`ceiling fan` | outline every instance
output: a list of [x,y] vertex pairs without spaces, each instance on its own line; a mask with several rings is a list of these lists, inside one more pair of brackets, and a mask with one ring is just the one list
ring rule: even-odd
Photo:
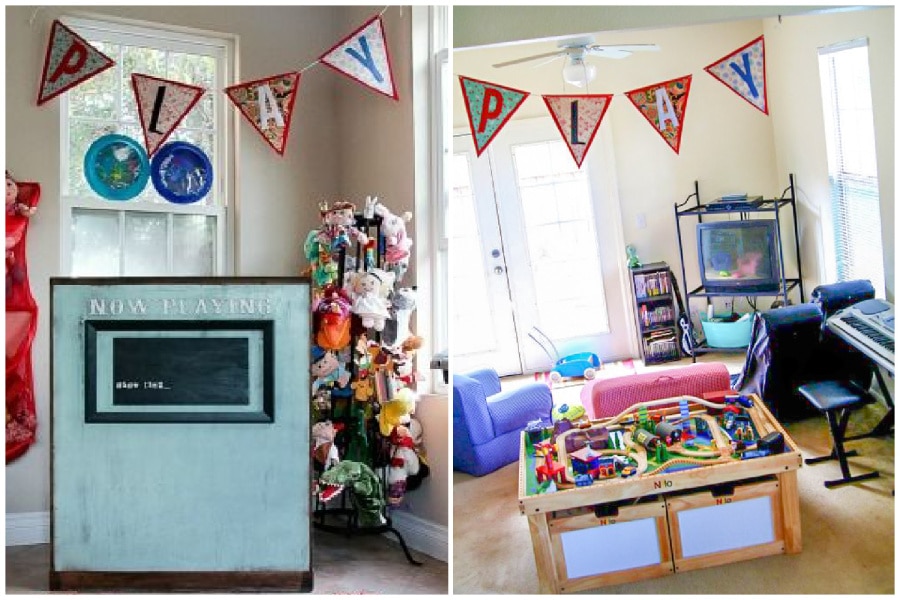
[[610,45],[594,44],[592,36],[562,41],[558,44],[558,51],[533,55],[494,64],[496,69],[541,59],[549,59],[534,66],[540,66],[565,56],[566,64],[563,69],[563,76],[566,82],[582,88],[596,77],[596,67],[585,60],[589,57],[595,57],[619,59],[627,57],[637,51],[659,51],[660,47],[654,44],[620,44]]

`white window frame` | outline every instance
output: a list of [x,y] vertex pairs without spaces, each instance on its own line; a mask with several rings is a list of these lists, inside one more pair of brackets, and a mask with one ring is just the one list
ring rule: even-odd
[[[838,261],[838,243],[833,213],[833,201],[830,197],[832,187],[829,181],[829,200],[823,213],[825,217],[823,231],[826,279],[830,281],[837,281],[839,277]],[[868,38],[863,37],[832,44],[818,48],[817,60],[821,60],[823,56],[851,49],[863,47],[868,52],[869,43]],[[884,297],[885,291],[884,287],[888,279],[884,263],[882,263],[882,275],[881,282],[872,281],[875,286],[877,296]],[[827,173],[830,180],[837,167],[831,164],[836,157],[836,149],[829,147],[827,151]],[[829,133],[825,128],[826,144],[830,144]],[[877,148],[874,148],[876,165],[875,166],[877,180]],[[823,113],[828,110],[824,97],[823,100]],[[870,86],[869,91],[871,95],[871,70],[869,70]],[[875,146],[874,129],[874,121],[872,142]],[[880,195],[880,184],[875,188]],[[882,250],[885,239],[881,238]],[[823,127],[827,127],[827,121],[823,123]],[[822,76],[821,66],[818,74]],[[874,120],[874,106],[872,116]],[[827,115],[822,115],[827,119]]]
[[[173,216],[179,214],[216,216],[216,227],[213,275],[222,276],[233,271],[233,216],[229,201],[234,169],[233,142],[233,119],[229,118],[223,91],[235,78],[235,40],[234,36],[160,24],[97,16],[69,16],[60,18],[64,24],[89,41],[100,41],[133,46],[145,42],[152,47],[174,52],[195,53],[202,49],[215,58],[217,64],[215,88],[205,91],[213,97],[216,140],[215,159],[213,164],[215,205],[179,205],[172,203],[154,203],[137,200],[126,202],[109,202],[93,196],[74,195],[69,189],[69,93],[60,95],[60,195],[61,205],[60,226],[61,272],[68,274],[72,272],[72,228],[74,212],[80,209],[111,211],[118,214],[120,238],[119,248],[124,247],[126,213],[167,214],[168,275],[173,271]],[[120,276],[124,264],[120,260]]]
[[448,188],[445,184],[445,149],[452,138],[449,119],[444,119],[442,102],[445,94],[449,94],[441,78],[441,65],[446,60],[450,70],[449,32],[452,28],[452,14],[448,6],[413,6],[414,136],[416,149],[415,206],[415,223],[419,238],[416,242],[416,261],[419,296],[419,306],[416,317],[417,333],[425,338],[425,345],[417,354],[418,370],[429,373],[427,391],[438,394],[446,394],[448,387],[439,371],[429,371],[431,358],[436,352],[449,349],[448,317],[447,259],[449,251],[445,219],[449,198]]

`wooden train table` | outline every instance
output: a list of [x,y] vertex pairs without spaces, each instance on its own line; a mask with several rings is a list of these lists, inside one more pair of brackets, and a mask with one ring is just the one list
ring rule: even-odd
[[551,593],[574,592],[781,553],[793,554],[802,551],[797,474],[803,459],[795,443],[757,397],[733,395],[711,401],[687,396],[643,402],[612,418],[523,431],[519,464],[519,508],[528,519],[541,591]]

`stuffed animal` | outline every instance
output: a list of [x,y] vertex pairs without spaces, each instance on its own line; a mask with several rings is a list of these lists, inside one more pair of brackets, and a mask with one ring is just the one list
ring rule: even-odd
[[349,381],[350,374],[341,363],[333,351],[326,350],[318,346],[313,346],[311,351],[312,355],[312,363],[310,369],[311,373],[314,378],[312,389],[314,395],[322,385],[336,386],[341,388],[345,387]]
[[381,434],[385,437],[389,437],[394,427],[407,424],[410,420],[410,416],[415,410],[417,395],[411,388],[402,388],[394,394],[391,399],[383,404],[377,418],[379,423],[379,427]]
[[350,323],[351,301],[344,290],[333,285],[329,285],[324,288],[322,297],[314,303],[313,308],[315,320],[316,342],[319,346],[327,350],[339,350],[350,344]]
[[393,214],[384,204],[379,203],[375,206],[374,213],[382,218],[380,231],[385,240],[385,267],[397,274],[397,279],[401,280],[408,267],[412,239],[407,236],[406,225],[412,218],[412,213],[407,211],[400,215]]
[[335,434],[335,428],[333,424],[330,420],[316,422],[312,427],[311,433],[314,445],[314,457],[317,463],[322,466],[322,470],[326,470],[337,464],[340,460],[337,446],[334,444]]
[[352,311],[361,318],[363,327],[367,329],[373,328],[377,331],[382,331],[389,316],[387,297],[394,285],[394,274],[377,268],[366,271],[348,272],[348,278],[350,294],[353,299]]
[[367,235],[355,227],[355,205],[349,202],[336,202],[330,207],[325,203],[320,204],[320,214],[323,220],[323,225],[319,231],[318,236],[319,242],[329,247],[332,252],[338,251],[342,247],[349,247],[351,236],[361,244],[365,244],[369,240]]
[[30,206],[27,204],[19,202],[18,195],[18,186],[16,182],[8,171],[6,171],[6,213],[7,217],[12,216],[19,216],[30,217],[34,215],[36,211],[36,207]]
[[414,440],[407,427],[400,425],[393,428],[390,437],[390,461],[386,478],[386,482],[388,486],[387,495],[387,501],[389,505],[396,506],[400,504],[406,492],[408,478],[418,474],[420,467],[419,457],[414,448]]
[[371,196],[367,196],[365,202],[365,207],[363,213],[364,218],[368,220],[373,219],[375,215],[375,209],[378,203],[378,198]]
[[376,394],[373,386],[372,381],[369,377],[360,377],[357,381],[351,383],[351,387],[354,391],[354,399],[361,402],[367,402]]
[[336,281],[338,274],[338,266],[331,254],[329,244],[324,244],[319,241],[319,230],[311,230],[304,244],[304,255],[310,263],[310,275],[316,287],[323,287],[332,284]]
[[392,317],[386,324],[384,332],[383,339],[388,345],[393,346],[399,345],[411,335],[409,324],[412,314],[416,306],[416,290],[408,287],[404,287],[396,290],[391,299]]

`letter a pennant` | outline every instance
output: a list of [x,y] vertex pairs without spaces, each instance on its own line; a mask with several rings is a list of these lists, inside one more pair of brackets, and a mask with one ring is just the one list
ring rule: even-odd
[[593,95],[542,95],[544,100],[579,169],[592,143],[596,133],[612,99],[612,95],[591,94]]
[[711,75],[727,86],[741,97],[763,113],[768,114],[767,105],[765,59],[764,36],[760,36],[742,47],[704,68]]
[[384,33],[381,15],[376,15],[321,56],[320,60],[327,66],[344,75],[349,77],[378,92],[394,99],[399,99],[392,74],[389,55]]
[[142,74],[132,73],[132,83],[148,156],[153,155],[200,99],[205,92],[204,88]]
[[37,104],[39,106],[114,65],[113,60],[93,47],[83,38],[64,25],[58,20],[54,20],[46,52]]
[[477,156],[480,156],[483,151],[528,96],[529,92],[506,87],[487,82],[459,76],[466,108]]
[[692,76],[683,77],[626,92],[627,96],[635,106],[666,142],[678,155],[682,136],[686,108]]
[[226,88],[225,92],[228,97],[275,151],[283,156],[288,137],[293,110],[293,106],[301,76],[299,72],[278,75],[267,78],[239,84]]

